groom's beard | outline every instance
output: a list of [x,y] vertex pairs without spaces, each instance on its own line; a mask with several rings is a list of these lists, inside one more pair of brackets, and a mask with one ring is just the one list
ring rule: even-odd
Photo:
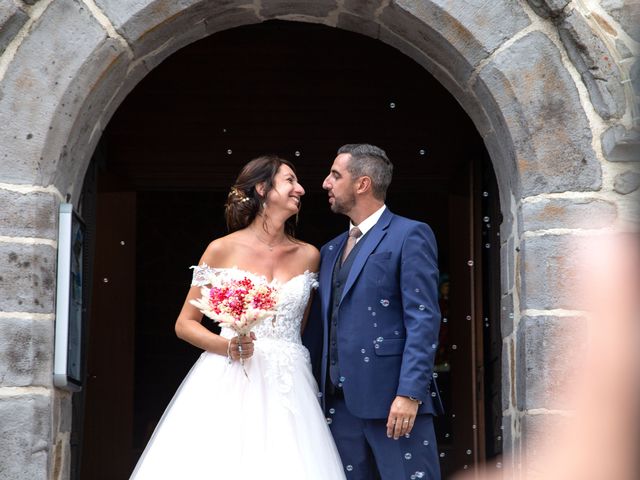
[[330,205],[331,211],[335,213],[347,215],[354,207],[356,202],[355,198],[355,194],[350,193],[339,199],[337,197],[333,197],[334,201],[332,205]]

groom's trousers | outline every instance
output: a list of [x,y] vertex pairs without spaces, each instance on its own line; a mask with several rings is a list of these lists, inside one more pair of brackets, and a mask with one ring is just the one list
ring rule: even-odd
[[429,415],[418,415],[411,433],[397,440],[387,437],[386,430],[387,419],[361,419],[351,415],[339,391],[336,395],[327,395],[327,414],[330,421],[330,427],[345,469],[347,480],[394,480],[414,478],[419,479],[440,480],[439,460],[433,423],[433,417]]

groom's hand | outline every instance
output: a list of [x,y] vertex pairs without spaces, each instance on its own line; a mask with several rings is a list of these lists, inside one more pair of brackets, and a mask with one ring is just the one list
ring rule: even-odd
[[410,433],[413,427],[416,417],[419,404],[417,401],[403,396],[396,396],[391,406],[386,427],[387,427],[387,435],[390,439],[392,437],[396,440],[402,436]]

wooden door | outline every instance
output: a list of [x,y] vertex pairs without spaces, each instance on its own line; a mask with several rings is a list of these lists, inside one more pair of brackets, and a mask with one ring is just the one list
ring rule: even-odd
[[441,290],[442,329],[441,340],[441,353],[436,370],[445,404],[446,414],[436,420],[443,478],[447,478],[455,472],[464,469],[474,469],[476,464],[484,460],[484,401],[482,363],[482,303],[481,286],[478,280],[481,266],[478,233],[477,177],[473,163],[469,162],[461,166],[451,179],[448,201],[448,230],[449,244],[448,295]]
[[85,412],[82,436],[81,479],[112,480],[127,479],[132,468],[133,391],[135,312],[135,277],[136,194],[132,192],[98,193],[96,211],[96,234],[93,293],[88,329],[87,376],[85,399]]

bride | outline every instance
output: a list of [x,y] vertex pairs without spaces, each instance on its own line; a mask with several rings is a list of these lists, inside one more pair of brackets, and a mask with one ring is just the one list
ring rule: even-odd
[[[249,162],[242,170],[229,194],[225,212],[230,234],[210,243],[194,271],[192,284],[175,326],[178,337],[204,350],[171,401],[131,476],[135,480],[188,479],[240,479],[244,478],[326,480],[345,479],[343,468],[318,400],[318,389],[311,371],[308,352],[301,342],[301,331],[305,325],[312,290],[317,287],[316,274],[319,263],[319,253],[316,248],[293,238],[293,229],[304,190],[298,182],[292,163],[277,157],[264,155]],[[200,297],[200,288],[211,273],[223,280],[248,277],[255,282],[264,282],[277,290],[276,315],[256,327],[250,336],[239,337],[224,327],[219,335],[214,334],[201,325],[202,315],[189,301]]]

